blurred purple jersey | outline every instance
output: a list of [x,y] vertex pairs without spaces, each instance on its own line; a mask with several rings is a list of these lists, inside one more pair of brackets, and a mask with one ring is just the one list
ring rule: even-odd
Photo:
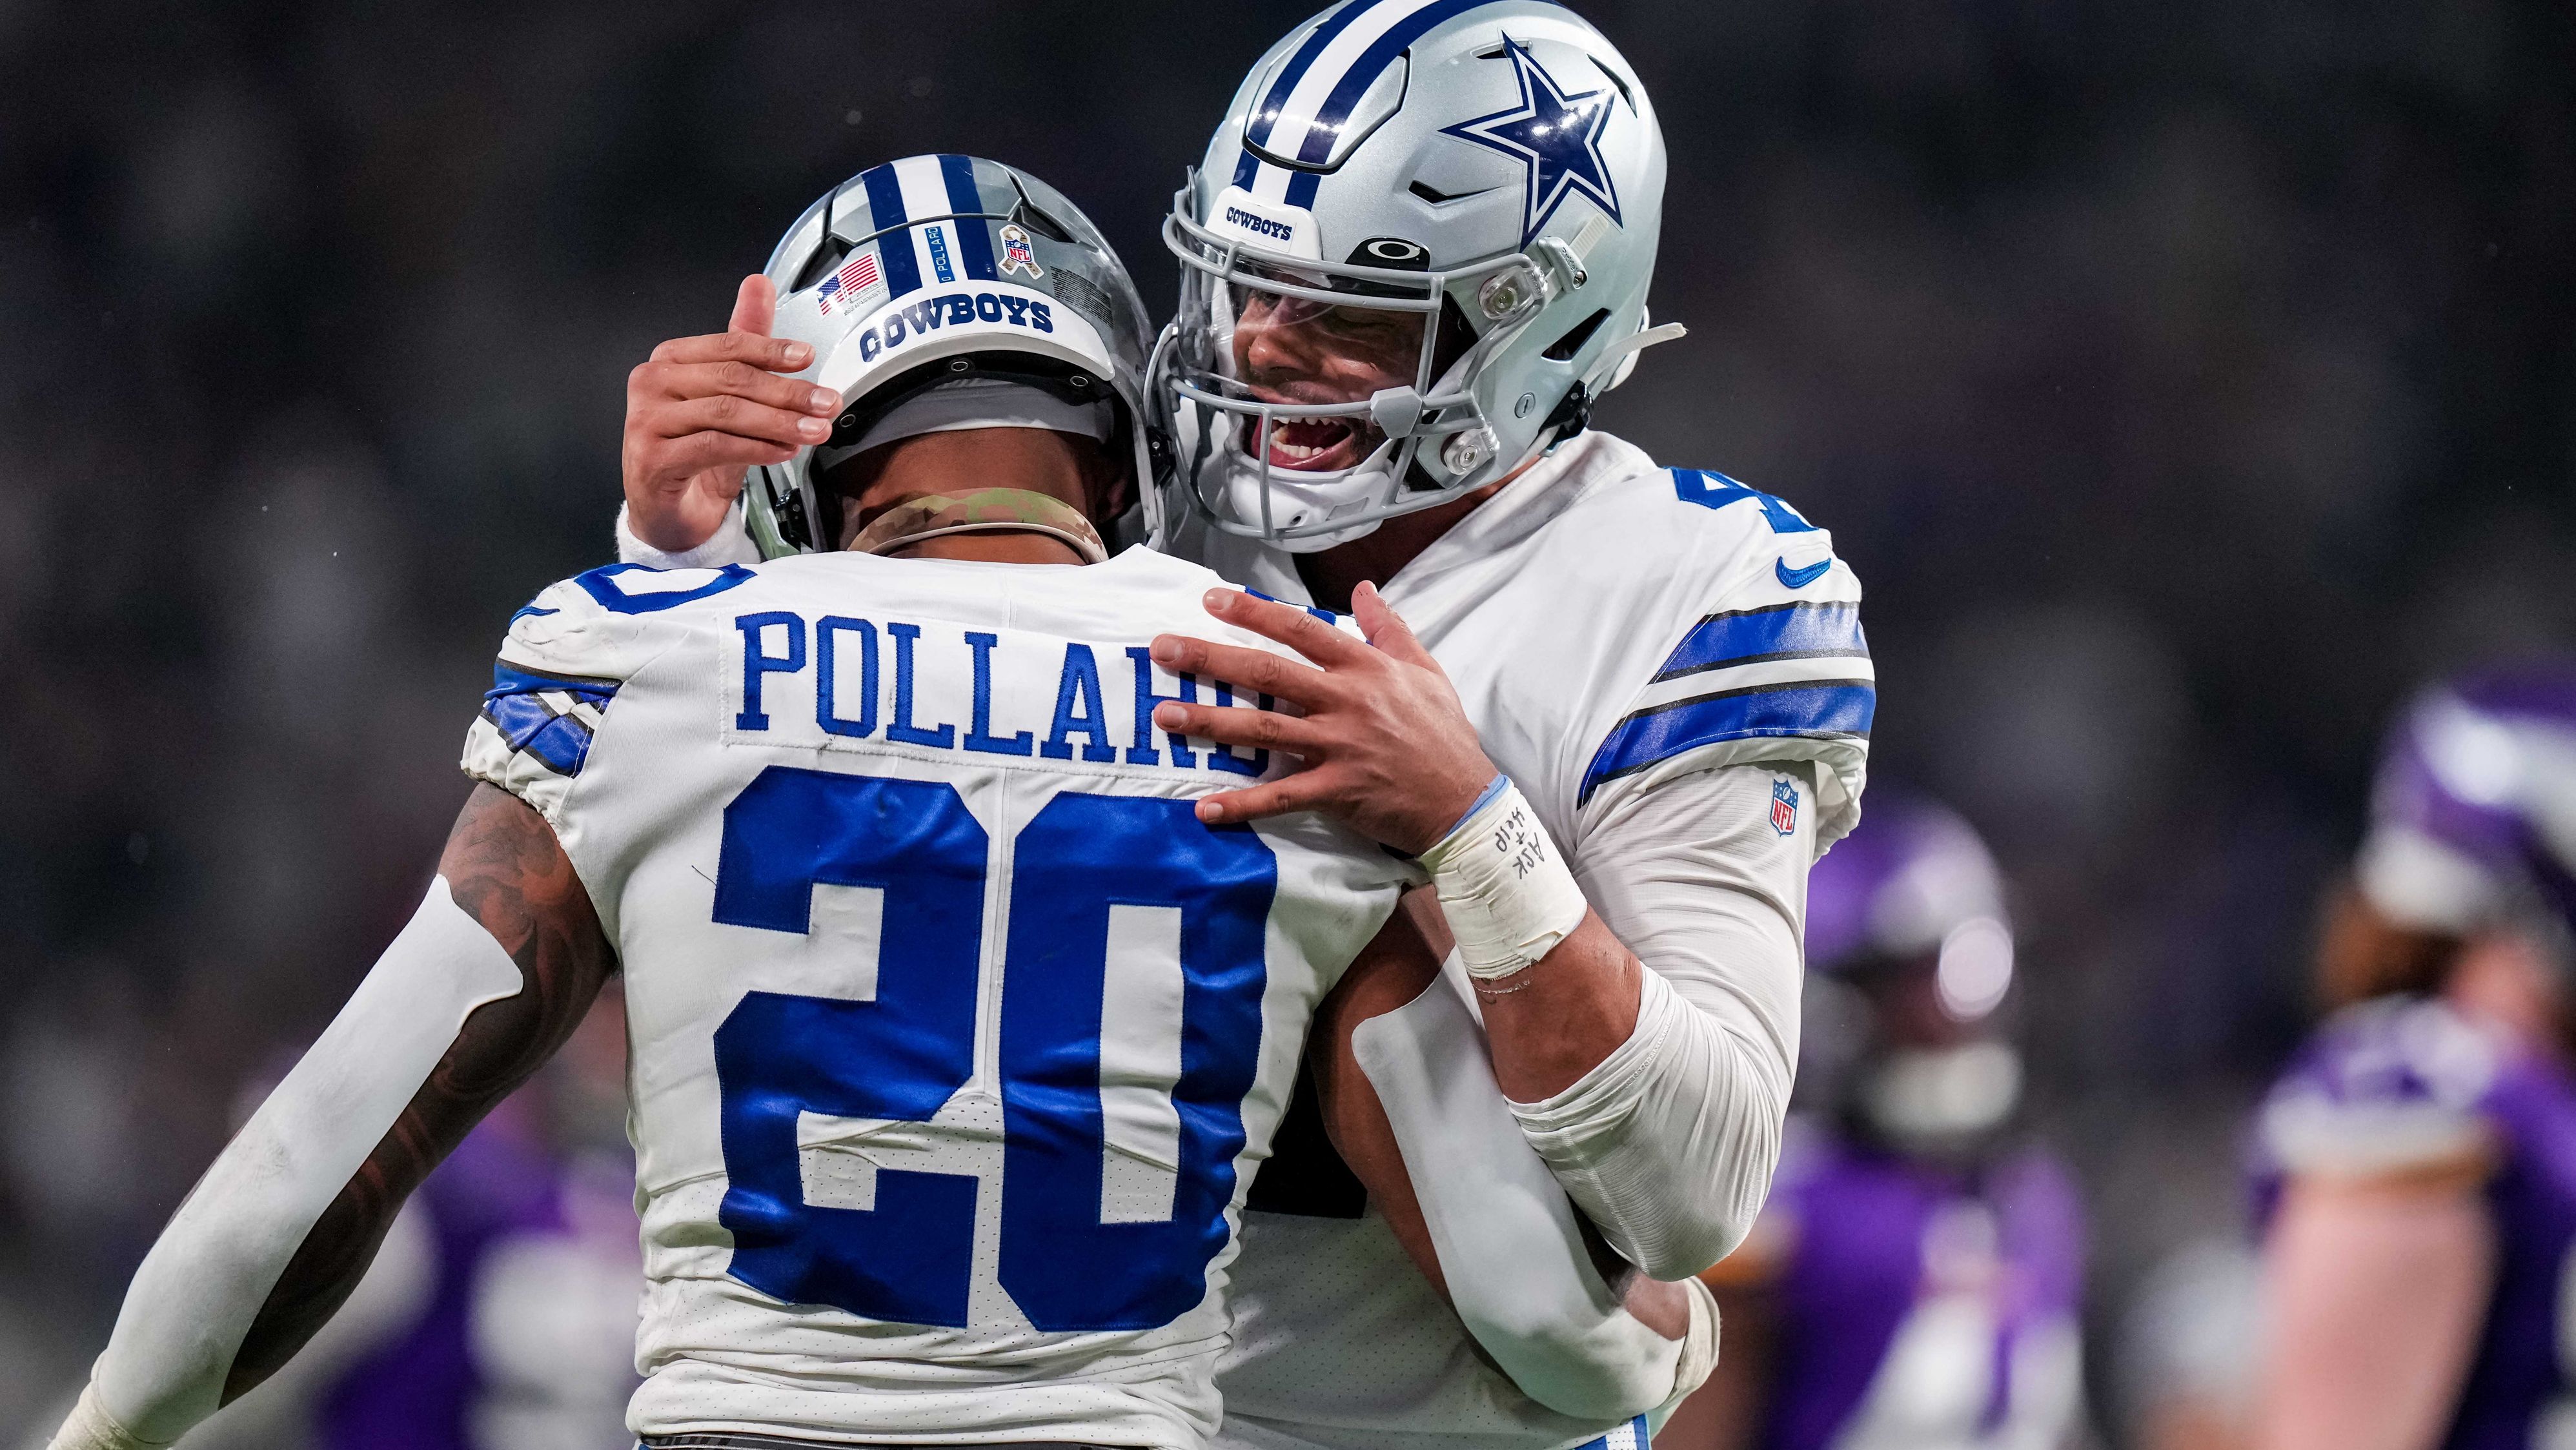
[[1761,1443],[1768,1450],[1822,1450],[1826,1447],[2054,1444],[2079,1410],[2080,1364],[2077,1323],[2083,1266],[2081,1214],[2070,1177],[2052,1156],[2031,1151],[1967,1171],[1859,1149],[1821,1136],[1795,1136],[1777,1179],[1766,1224],[1787,1240],[1777,1283],[1779,1333]]
[[2564,1309],[2576,1300],[2576,1081],[2559,1065],[2479,1028],[2437,1000],[2383,999],[2350,1007],[2329,1020],[2293,1061],[2261,1110],[2253,1179],[2257,1224],[2267,1231],[2289,1173],[2348,1175],[2394,1172],[2482,1155],[2495,1165],[2483,1189],[2499,1241],[2493,1292],[2451,1425],[2440,1443],[2447,1450],[2521,1450],[2541,1442],[2547,1424],[2576,1425],[2576,1388],[2564,1367],[2576,1358]]
[[596,1175],[562,1164],[506,1109],[476,1129],[415,1193],[408,1210],[424,1224],[429,1268],[417,1306],[395,1320],[394,1330],[322,1389],[314,1414],[318,1443],[329,1450],[613,1450],[633,1443],[624,1433],[623,1406],[631,1389],[635,1307],[641,1284],[635,1224],[621,1167],[604,1164]]
[[2576,928],[2576,664],[2560,662],[2479,673],[2435,688],[2414,702],[2391,735],[2374,788],[2372,833],[2360,861],[2361,885],[2381,911],[2408,925],[2458,932],[2476,930],[2525,899]]

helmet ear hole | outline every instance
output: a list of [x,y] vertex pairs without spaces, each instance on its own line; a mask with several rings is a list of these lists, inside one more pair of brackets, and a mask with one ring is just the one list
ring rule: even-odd
[[1598,309],[1571,328],[1543,352],[1542,356],[1549,361],[1561,363],[1570,361],[1591,339],[1610,315],[1609,308]]

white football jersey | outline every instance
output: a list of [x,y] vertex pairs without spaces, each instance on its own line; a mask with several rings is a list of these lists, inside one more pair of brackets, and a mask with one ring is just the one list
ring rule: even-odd
[[[1807,809],[1819,851],[1856,823],[1875,699],[1874,677],[1858,618],[1860,586],[1827,535],[1782,501],[1715,473],[1660,467],[1624,440],[1590,432],[1558,449],[1452,528],[1380,588],[1454,682],[1489,754],[1514,780],[1581,875],[1616,872],[1593,833],[1622,801],[1679,777],[1737,763],[1788,766],[1774,789],[1783,836]],[[1605,1428],[1560,1415],[1530,1399],[1485,1360],[1315,1134],[1294,1118],[1254,1196],[1250,1213],[1234,1275],[1237,1339],[1219,1378],[1227,1403],[1226,1444],[1262,1449],[1413,1450],[1446,1444],[1548,1450],[1598,1437]],[[1228,578],[1295,602],[1307,598],[1290,557],[1228,537],[1193,531],[1179,543]]]
[[1217,1429],[1213,1370],[1228,1330],[1224,1291],[1243,1191],[1288,1101],[1311,1011],[1387,917],[1412,867],[1311,815],[1222,830],[1195,821],[1193,799],[1266,773],[1271,763],[1152,729],[1153,698],[1223,693],[1154,669],[1145,645],[1166,629],[1256,643],[1203,613],[1208,571],[1139,548],[1091,568],[890,560],[844,553],[674,572],[621,563],[551,587],[515,617],[464,758],[468,773],[520,795],[549,819],[623,960],[631,1047],[630,1106],[646,1277],[631,1425],[641,1435],[730,1432],[915,1443],[1038,1440],[1194,1448]]

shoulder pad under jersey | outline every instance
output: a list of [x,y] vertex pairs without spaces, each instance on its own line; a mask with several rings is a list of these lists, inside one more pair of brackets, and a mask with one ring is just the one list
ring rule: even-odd
[[658,570],[623,562],[593,570],[549,587],[514,614],[494,665],[494,681],[468,734],[461,764],[465,774],[516,794],[553,822],[567,792],[584,767],[595,734],[623,682],[680,638],[679,609],[753,580],[752,570],[736,563],[713,569]]

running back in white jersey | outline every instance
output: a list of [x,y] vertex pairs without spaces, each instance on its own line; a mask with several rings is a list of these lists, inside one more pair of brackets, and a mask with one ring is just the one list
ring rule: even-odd
[[647,1279],[631,1426],[646,1437],[724,1431],[914,1442],[1045,1440],[1180,1447],[1204,1444],[1219,1420],[1212,1373],[1228,1327],[1223,1292],[1241,1197],[1288,1100],[1311,1011],[1386,919],[1411,868],[1311,815],[1222,830],[1195,821],[1191,801],[1273,768],[1152,729],[1150,703],[1201,688],[1153,669],[1145,645],[1167,629],[1256,643],[1203,613],[1206,570],[1136,549],[1091,568],[807,556],[717,570],[600,569],[549,589],[513,620],[465,769],[522,797],[549,819],[624,960],[632,1116]]

